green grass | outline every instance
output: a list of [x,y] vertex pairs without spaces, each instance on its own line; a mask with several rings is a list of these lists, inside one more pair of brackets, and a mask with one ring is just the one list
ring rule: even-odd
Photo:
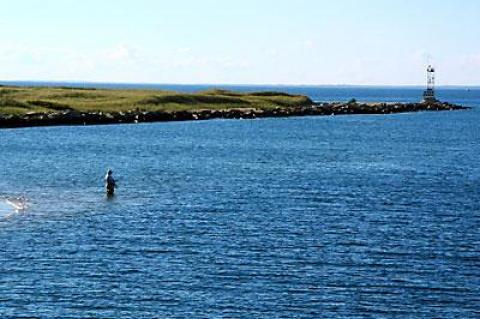
[[12,87],[2,86],[0,90],[0,114],[7,115],[7,114],[48,113],[70,110],[85,112],[116,112],[133,110],[150,111],[175,111],[215,109],[239,109],[243,108],[270,109],[280,107],[295,107],[312,105],[312,101],[308,97],[277,92],[265,92],[243,93],[221,90],[209,90],[192,94],[169,91],[151,90],[125,90],[93,89],[58,87],[54,88],[48,87]]

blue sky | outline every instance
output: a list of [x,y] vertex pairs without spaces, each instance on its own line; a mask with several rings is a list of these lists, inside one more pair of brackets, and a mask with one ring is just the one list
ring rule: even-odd
[[160,0],[102,0],[17,0],[3,2],[0,14],[0,80],[36,80],[159,83],[289,84],[417,85],[424,83],[424,67],[430,61],[437,67],[439,85],[480,85],[480,0],[421,0],[367,0],[363,1],[345,0],[241,0],[166,1]]

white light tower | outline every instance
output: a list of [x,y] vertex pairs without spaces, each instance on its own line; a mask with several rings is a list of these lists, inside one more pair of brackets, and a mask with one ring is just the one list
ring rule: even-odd
[[426,102],[436,102],[437,100],[435,97],[435,71],[434,66],[430,65],[427,68],[427,87],[423,94],[423,101]]

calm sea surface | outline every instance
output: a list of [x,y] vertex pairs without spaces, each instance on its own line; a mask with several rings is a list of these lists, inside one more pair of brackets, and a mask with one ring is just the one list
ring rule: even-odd
[[[470,111],[249,120],[232,120],[79,127],[55,127],[0,130],[0,197],[26,196],[30,206],[26,212],[0,218],[0,318],[404,318],[480,318],[480,89],[440,89],[441,99],[475,107]],[[420,88],[251,87],[241,86],[241,90],[274,89],[310,95],[314,100],[416,101],[421,94]],[[105,198],[102,179],[108,167],[113,169],[119,185],[117,196],[111,200]],[[193,91],[206,87],[174,86],[176,90]]]

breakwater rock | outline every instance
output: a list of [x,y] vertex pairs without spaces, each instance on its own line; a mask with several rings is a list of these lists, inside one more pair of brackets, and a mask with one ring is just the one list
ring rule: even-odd
[[247,108],[236,108],[205,110],[173,111],[143,111],[138,109],[125,112],[82,112],[71,110],[60,111],[51,113],[29,113],[21,115],[0,115],[0,128],[65,125],[92,125],[171,121],[182,121],[216,119],[249,119],[271,117],[304,116],[361,114],[387,114],[407,112],[459,110],[469,108],[444,102],[416,103],[359,103],[352,101],[347,103],[332,102],[324,103],[317,103],[309,106],[293,107],[282,107],[271,109]]

